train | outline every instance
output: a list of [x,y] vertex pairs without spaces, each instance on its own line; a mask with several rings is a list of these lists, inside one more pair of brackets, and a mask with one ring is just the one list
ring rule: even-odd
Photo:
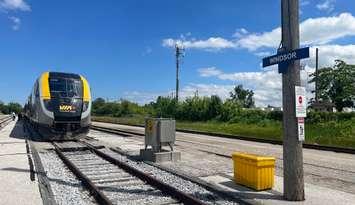
[[92,104],[90,88],[87,80],[82,75],[70,73],[56,72],[43,72],[35,82],[25,105],[23,114],[25,119],[40,135],[45,140],[72,140],[81,138],[86,136],[89,131],[91,122],[91,110]]

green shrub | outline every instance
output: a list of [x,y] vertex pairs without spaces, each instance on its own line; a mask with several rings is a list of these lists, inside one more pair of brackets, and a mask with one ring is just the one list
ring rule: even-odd
[[355,112],[348,113],[338,112],[318,112],[312,111],[308,113],[307,112],[307,116],[306,121],[309,122],[314,123],[327,122],[334,121],[338,122],[352,120],[350,119],[355,118]]
[[267,119],[278,121],[282,121],[283,117],[283,112],[281,111],[269,111],[267,114]]

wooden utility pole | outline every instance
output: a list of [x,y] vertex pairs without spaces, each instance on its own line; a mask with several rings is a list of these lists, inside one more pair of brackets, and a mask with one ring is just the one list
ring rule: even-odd
[[[283,111],[283,157],[284,191],[284,197],[286,200],[297,201],[305,200],[304,191],[303,160],[302,145],[302,141],[298,141],[298,127],[295,106],[295,86],[300,86],[300,60],[289,62],[288,68],[286,73],[282,74]],[[282,47],[287,51],[295,50],[299,48],[299,0],[281,0],[281,5],[282,13],[281,11],[282,25]]]
[[176,101],[178,101],[179,97],[179,70],[180,62],[180,58],[183,53],[183,48],[181,48],[177,43],[175,46],[176,50],[176,54],[175,52],[176,58]]

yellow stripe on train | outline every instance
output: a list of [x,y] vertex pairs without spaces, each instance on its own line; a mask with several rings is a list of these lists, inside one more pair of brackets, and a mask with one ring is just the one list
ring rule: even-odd
[[40,79],[41,89],[41,97],[46,100],[52,99],[51,98],[49,84],[49,72],[44,72],[41,77]]
[[83,84],[83,101],[85,102],[89,102],[91,99],[90,88],[88,83],[86,79],[82,76],[80,76]]

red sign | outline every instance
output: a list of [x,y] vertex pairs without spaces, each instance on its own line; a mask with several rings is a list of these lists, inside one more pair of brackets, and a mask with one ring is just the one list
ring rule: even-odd
[[298,100],[299,104],[302,104],[303,98],[302,100],[302,96],[299,96]]

